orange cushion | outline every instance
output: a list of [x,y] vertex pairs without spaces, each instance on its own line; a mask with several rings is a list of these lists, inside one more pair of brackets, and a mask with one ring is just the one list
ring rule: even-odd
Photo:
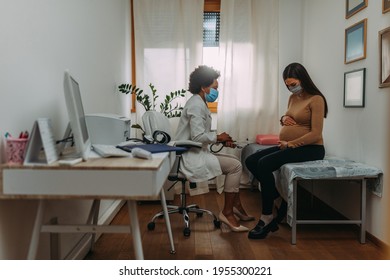
[[262,145],[277,145],[279,140],[279,139],[278,135],[268,134],[258,134],[256,137],[256,143]]

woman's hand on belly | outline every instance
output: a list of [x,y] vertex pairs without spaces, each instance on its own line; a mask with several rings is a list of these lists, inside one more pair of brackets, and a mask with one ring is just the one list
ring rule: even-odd
[[285,115],[284,117],[283,115],[282,122],[283,126],[290,126],[295,125],[297,124],[295,120],[291,117],[287,115]]

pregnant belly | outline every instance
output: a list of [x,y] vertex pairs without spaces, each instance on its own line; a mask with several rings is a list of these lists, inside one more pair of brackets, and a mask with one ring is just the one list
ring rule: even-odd
[[303,135],[307,134],[310,130],[306,127],[296,125],[294,126],[283,126],[281,130],[280,131],[279,137],[281,141],[291,141],[303,136]]

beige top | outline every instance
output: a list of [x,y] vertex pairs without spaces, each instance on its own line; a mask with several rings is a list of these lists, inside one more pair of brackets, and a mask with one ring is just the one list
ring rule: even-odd
[[292,117],[295,121],[297,125],[287,126],[283,126],[280,131],[279,138],[283,141],[287,141],[293,145],[323,145],[323,139],[322,135],[325,105],[324,99],[318,95],[314,95],[304,94],[301,96],[297,94],[292,94],[289,99],[288,108],[285,115]]

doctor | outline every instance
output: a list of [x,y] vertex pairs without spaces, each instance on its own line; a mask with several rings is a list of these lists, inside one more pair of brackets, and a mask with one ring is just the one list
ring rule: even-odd
[[210,153],[208,145],[214,143],[219,142],[223,143],[225,147],[234,147],[232,139],[228,134],[224,132],[218,135],[216,132],[211,131],[211,113],[207,106],[206,102],[214,102],[218,96],[218,84],[219,72],[208,66],[199,66],[190,74],[189,81],[189,90],[193,95],[186,103],[182,112],[176,135],[176,140],[190,140],[202,143],[203,148],[191,148],[188,152],[183,154],[183,161],[180,169],[190,182],[204,182],[222,174],[226,175],[224,185],[225,202],[223,210],[219,214],[219,220],[228,226],[232,231],[237,232],[249,231],[249,229],[241,225],[235,216],[244,221],[249,221],[254,219],[254,217],[248,216],[241,204],[239,193],[240,180],[242,169],[240,161],[234,157],[227,155],[219,154],[217,155]]

